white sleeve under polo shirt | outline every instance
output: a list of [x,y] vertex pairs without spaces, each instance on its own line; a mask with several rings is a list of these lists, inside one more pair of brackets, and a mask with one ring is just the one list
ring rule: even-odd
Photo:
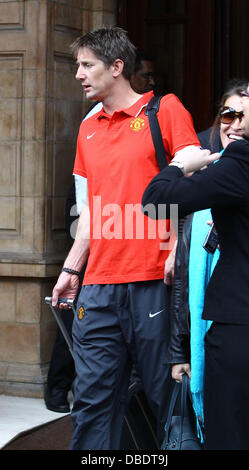
[[[77,214],[80,215],[83,206],[86,200],[87,196],[87,178],[74,174],[75,188],[76,202],[77,210]],[[95,105],[86,115],[84,119],[85,120],[87,119],[102,109],[103,106],[101,102]]]

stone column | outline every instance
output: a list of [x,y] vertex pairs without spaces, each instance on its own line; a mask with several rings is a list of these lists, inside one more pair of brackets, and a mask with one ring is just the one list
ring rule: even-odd
[[93,6],[103,18],[103,9],[112,10],[112,21],[114,17],[115,1],[59,0],[5,0],[0,3],[0,206],[0,393],[37,397],[42,396],[56,329],[56,325],[48,307],[44,302],[44,297],[50,294],[68,249],[65,228],[65,201],[72,181],[72,171],[78,130],[86,105],[82,101],[82,88],[75,78],[76,67],[69,48],[75,38],[93,27]]

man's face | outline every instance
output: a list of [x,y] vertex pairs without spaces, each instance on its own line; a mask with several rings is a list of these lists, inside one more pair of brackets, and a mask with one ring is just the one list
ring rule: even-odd
[[76,75],[76,79],[80,80],[87,99],[94,100],[98,100],[102,101],[108,94],[113,83],[113,77],[111,67],[106,68],[104,62],[97,58],[95,54],[88,48],[79,48],[77,59],[78,69]]
[[142,60],[140,69],[134,74],[132,75],[131,80],[131,85],[134,90],[138,93],[145,93],[150,91],[154,89],[155,84],[154,75],[154,66],[152,62],[147,60]]
[[[244,112],[243,127],[243,132],[246,138],[249,139],[249,96],[244,96],[242,99],[242,108]],[[248,95],[249,93],[249,85],[247,89]]]

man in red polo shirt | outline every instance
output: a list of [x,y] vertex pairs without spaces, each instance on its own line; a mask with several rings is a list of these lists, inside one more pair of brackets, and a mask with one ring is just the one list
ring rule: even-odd
[[[175,241],[174,232],[167,242],[162,244],[169,226],[160,227],[158,221],[154,221],[154,227],[149,225],[140,208],[143,193],[149,182],[159,172],[145,108],[153,93],[138,94],[131,87],[129,80],[134,66],[135,50],[124,31],[114,26],[93,31],[77,39],[73,45],[73,51],[78,63],[77,79],[81,81],[87,99],[102,101],[103,109],[82,123],[79,131],[74,173],[87,179],[88,197],[80,216],[76,237],[53,292],[53,304],[57,305],[58,297],[74,298],[78,288],[78,274],[87,260],[87,266],[82,289],[78,299],[77,314],[73,326],[75,364],[77,375],[74,386],[74,405],[72,413],[74,431],[70,448],[75,450],[100,449],[119,449],[131,367],[134,363],[158,423],[158,436],[161,441],[166,414],[170,380],[169,368],[165,363],[169,325],[170,287],[164,284],[164,264]],[[162,98],[158,116],[168,160],[188,146],[200,146],[194,130],[191,116],[172,93]]]

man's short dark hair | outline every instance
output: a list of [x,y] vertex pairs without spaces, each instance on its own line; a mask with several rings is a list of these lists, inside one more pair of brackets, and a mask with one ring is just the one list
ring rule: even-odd
[[137,73],[140,69],[142,66],[141,62],[144,61],[148,61],[154,63],[154,59],[152,56],[152,55],[145,51],[139,50],[137,50],[136,53],[134,68],[134,73]]
[[85,47],[90,49],[100,61],[101,59],[108,69],[116,59],[120,59],[124,62],[124,66],[122,74],[125,78],[129,80],[134,68],[136,49],[129,39],[126,31],[121,28],[114,26],[106,26],[89,32],[77,38],[71,46],[72,53],[76,59],[77,57],[79,49]]

